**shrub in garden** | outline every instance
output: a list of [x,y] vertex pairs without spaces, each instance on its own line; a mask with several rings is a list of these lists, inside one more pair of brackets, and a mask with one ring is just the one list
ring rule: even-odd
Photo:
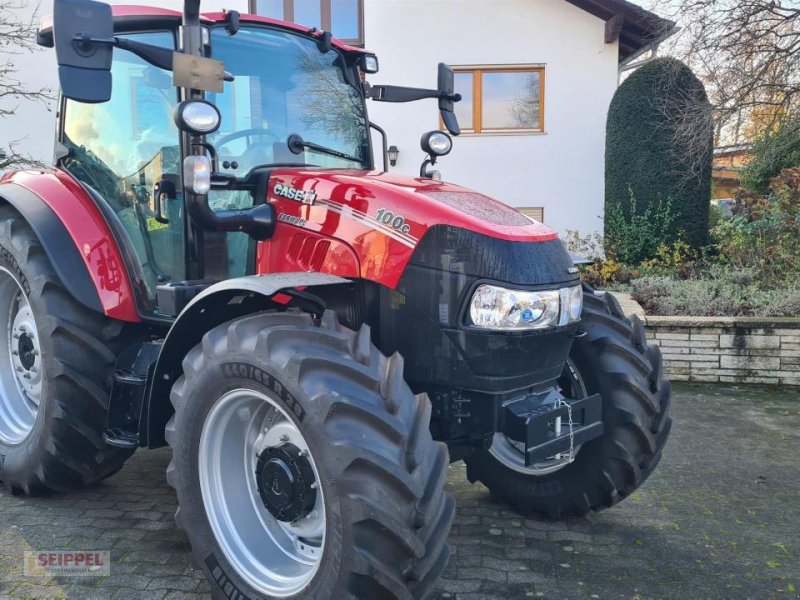
[[605,234],[605,246],[606,256],[627,265],[634,265],[655,255],[659,247],[675,242],[681,235],[677,234],[671,242],[665,240],[665,232],[672,230],[676,219],[671,199],[658,198],[641,209],[631,189],[628,204],[629,213],[620,205],[606,203]]
[[[638,262],[652,257],[655,250],[662,244],[671,245],[681,238],[698,250],[707,244],[713,148],[713,126],[710,107],[703,85],[685,64],[671,58],[659,58],[641,67],[623,82],[612,100],[607,125],[605,222],[606,248],[611,254],[612,247],[618,260]],[[656,238],[646,244],[640,235],[631,235],[631,225],[635,219],[662,213],[667,205],[674,216],[667,225],[642,229],[637,225],[632,229],[645,231]]]
[[602,235],[596,233],[583,236],[576,230],[567,230],[566,235],[562,240],[566,248],[572,255],[592,262],[580,266],[582,281],[597,289],[608,288],[609,284],[627,284],[640,275],[638,270],[621,263],[612,258],[607,258],[604,246],[604,240]]
[[634,280],[632,286],[632,295],[645,309],[648,314],[661,315],[711,316],[750,316],[773,317],[800,315],[800,284],[788,282],[780,288],[765,289],[759,280],[760,275],[756,269],[746,269],[738,270],[721,266],[711,267],[707,276],[701,279],[681,280],[664,276],[644,277]]
[[800,167],[800,114],[784,120],[777,129],[766,132],[754,142],[752,150],[752,160],[745,168],[742,173],[742,185],[746,188],[764,195],[769,192],[770,182],[784,170],[795,167]]
[[595,261],[603,259],[605,256],[603,235],[596,233],[583,235],[577,230],[567,230],[565,235],[562,237],[562,241],[568,252],[570,252],[573,256]]
[[734,268],[753,268],[757,270],[765,285],[781,285],[787,278],[800,272],[800,168],[786,169],[770,183],[770,193],[765,197],[754,192],[740,191],[732,218],[720,222],[712,232],[716,243],[719,261]]

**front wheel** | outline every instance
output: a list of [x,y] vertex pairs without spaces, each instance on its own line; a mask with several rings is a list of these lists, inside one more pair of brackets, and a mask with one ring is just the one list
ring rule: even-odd
[[671,398],[670,385],[663,377],[660,352],[657,348],[648,346],[643,326],[637,318],[627,319],[612,294],[599,294],[585,286],[582,331],[586,334],[574,342],[563,380],[572,381],[573,385],[567,387],[562,383],[562,390],[571,398],[598,393],[602,396],[604,435],[575,449],[570,458],[556,457],[541,465],[525,466],[523,449],[495,439],[492,450],[479,450],[466,460],[468,478],[485,484],[494,495],[515,507],[523,514],[541,514],[555,519],[570,515],[581,515],[612,506],[641,486],[657,466],[670,431],[669,407]]
[[402,379],[403,363],[398,355],[386,359],[370,343],[368,327],[357,333],[340,326],[330,311],[318,322],[303,313],[261,314],[230,322],[211,330],[183,361],[184,376],[174,385],[171,398],[176,411],[165,431],[174,455],[167,474],[179,498],[178,522],[188,534],[196,561],[209,577],[216,596],[258,598],[422,598],[427,596],[448,561],[447,537],[454,513],[454,499],[443,491],[449,462],[445,445],[434,442],[429,432],[430,404],[426,396],[414,396]]

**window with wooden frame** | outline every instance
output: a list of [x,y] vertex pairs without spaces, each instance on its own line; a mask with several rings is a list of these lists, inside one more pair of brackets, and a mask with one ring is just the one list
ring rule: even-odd
[[466,133],[487,134],[540,133],[544,130],[545,66],[523,65],[504,65],[502,66],[469,66],[455,67],[455,92],[462,94],[462,100],[454,105],[462,130]]
[[249,9],[251,13],[314,27],[330,32],[336,37],[352,45],[363,46],[364,40],[363,21],[363,0],[249,0]]
[[517,210],[524,215],[537,221],[543,223],[544,221],[544,207],[518,207]]

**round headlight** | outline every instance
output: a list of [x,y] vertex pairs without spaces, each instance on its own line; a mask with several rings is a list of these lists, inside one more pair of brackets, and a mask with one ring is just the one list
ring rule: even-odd
[[443,132],[439,131],[433,131],[428,133],[427,133],[422,137],[421,144],[422,150],[428,154],[439,157],[449,154],[452,149],[452,140],[450,136]]
[[204,100],[187,100],[178,105],[175,115],[175,122],[179,129],[197,135],[205,135],[213,133],[218,129],[221,123],[221,118],[220,113],[216,106]]

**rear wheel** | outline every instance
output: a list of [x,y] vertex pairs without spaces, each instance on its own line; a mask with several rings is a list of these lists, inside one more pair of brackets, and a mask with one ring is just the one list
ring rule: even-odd
[[14,209],[3,205],[0,209],[0,334],[4,339],[0,340],[0,479],[12,493],[34,494],[49,490],[66,491],[94,483],[117,471],[131,452],[110,447],[103,440],[116,345],[120,339],[123,324],[108,319],[80,305],[64,288],[33,232]]
[[179,496],[178,523],[188,534],[197,563],[205,571],[217,596],[261,598],[424,598],[448,561],[447,535],[454,515],[454,499],[444,491],[449,459],[445,445],[434,442],[429,432],[430,404],[426,396],[414,396],[402,378],[403,364],[399,354],[387,359],[371,345],[368,327],[357,333],[340,326],[330,311],[318,322],[303,313],[262,314],[240,319],[211,330],[183,361],[184,376],[174,385],[171,397],[176,411],[167,426],[167,440],[174,453],[166,475]]
[[573,450],[574,461],[553,459],[542,465],[525,467],[522,449],[501,447],[476,452],[466,460],[469,480],[483,482],[494,495],[516,507],[523,514],[537,513],[552,518],[584,514],[611,506],[632,493],[652,474],[660,459],[670,431],[669,409],[671,396],[669,382],[663,378],[661,357],[657,348],[648,346],[643,326],[637,318],[627,319],[615,298],[609,294],[599,294],[586,287],[581,328],[586,334],[574,342],[565,374],[573,369],[575,386],[564,390],[567,398],[598,393],[602,396],[604,435]]

